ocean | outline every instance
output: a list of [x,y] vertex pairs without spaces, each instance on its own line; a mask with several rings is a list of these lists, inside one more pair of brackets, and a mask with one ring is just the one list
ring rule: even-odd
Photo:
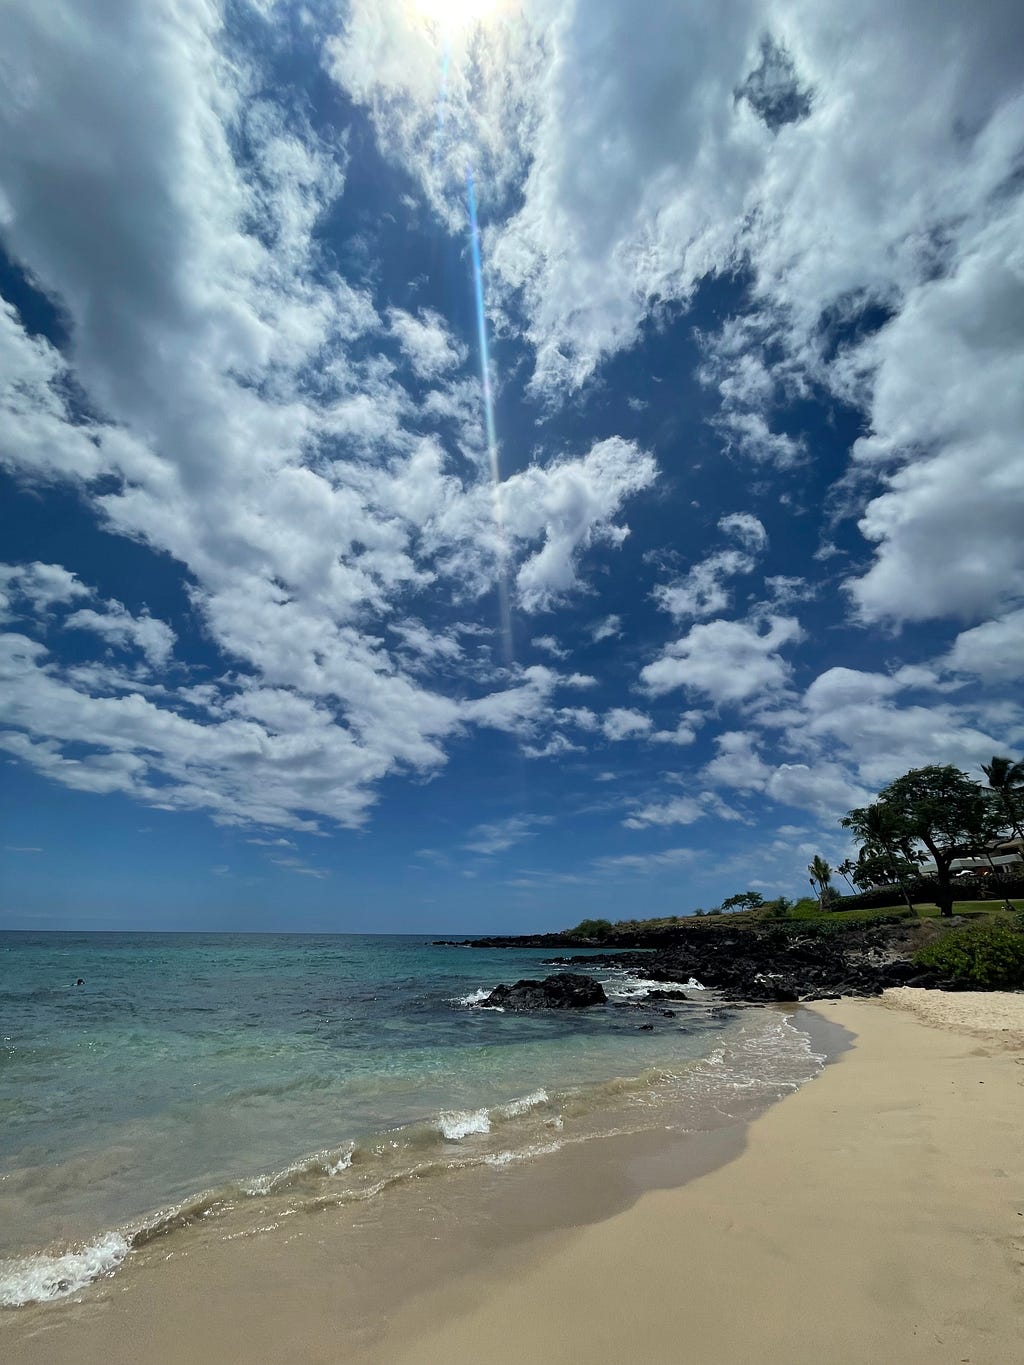
[[420,936],[0,932],[0,1308],[67,1299],[120,1272],[135,1253],[158,1238],[186,1238],[201,1223],[206,1236],[277,1225],[274,1219],[379,1199],[408,1178],[485,1165],[495,1170],[607,1134],[671,1125],[705,1131],[750,1112],[810,1078],[823,1062],[783,1011],[727,1009],[692,981],[685,1001],[663,1002],[666,1012],[634,1008],[650,985],[634,973],[597,967],[610,1003],[587,1011],[518,1014],[480,1008],[482,993],[500,981],[550,974],[545,952],[441,947]]

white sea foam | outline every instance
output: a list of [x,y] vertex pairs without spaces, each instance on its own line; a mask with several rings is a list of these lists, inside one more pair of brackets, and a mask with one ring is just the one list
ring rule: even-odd
[[562,1145],[559,1141],[550,1143],[534,1145],[523,1149],[510,1149],[487,1155],[484,1159],[486,1165],[496,1168],[501,1168],[519,1161],[528,1160],[538,1156],[552,1154],[560,1150]]
[[459,1141],[472,1134],[485,1134],[491,1131],[490,1117],[486,1108],[473,1111],[447,1111],[440,1114],[437,1121],[437,1128],[448,1141]]
[[524,1096],[513,1100],[500,1108],[500,1114],[506,1118],[515,1118],[549,1101],[548,1092],[542,1088]]
[[21,1258],[0,1261],[0,1307],[19,1307],[30,1303],[51,1301],[72,1295],[100,1277],[112,1274],[131,1251],[131,1242],[122,1232],[112,1231],[78,1249],[56,1254],[42,1253]]
[[327,1169],[328,1175],[336,1175],[340,1174],[351,1167],[353,1163],[355,1147],[353,1146],[333,1163],[328,1164]]
[[630,974],[624,978],[607,980],[603,984],[609,997],[613,999],[639,999],[654,991],[682,990],[699,991],[706,990],[705,986],[693,977],[684,982],[654,980]]
[[490,995],[490,990],[484,988],[480,988],[471,992],[464,996],[455,998],[455,1003],[465,1006],[471,1006],[478,1005]]

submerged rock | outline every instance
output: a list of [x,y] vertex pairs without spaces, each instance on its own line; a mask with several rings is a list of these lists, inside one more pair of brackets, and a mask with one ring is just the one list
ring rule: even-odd
[[480,1004],[486,1007],[500,1007],[507,1010],[560,1009],[581,1009],[606,1002],[607,997],[601,984],[593,978],[577,973],[559,973],[540,980],[523,979],[511,984],[499,984]]

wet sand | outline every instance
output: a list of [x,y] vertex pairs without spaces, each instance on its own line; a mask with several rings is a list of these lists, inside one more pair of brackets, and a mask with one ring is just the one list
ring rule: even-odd
[[[397,1188],[348,1217],[304,1218],[238,1244],[215,1239],[147,1248],[142,1263],[72,1303],[13,1313],[0,1322],[0,1354],[7,1365],[117,1365],[144,1359],[163,1365],[437,1365],[458,1359],[600,1365],[629,1361],[801,1365],[1007,1365],[1024,1357],[1024,1050],[1024,997],[929,997],[920,1005],[902,993],[892,1005],[847,1001],[820,1006],[819,1037],[834,1050],[849,1029],[856,1044],[808,1085],[747,1124],[735,1121],[705,1134],[658,1132],[605,1137],[497,1172],[477,1169]],[[955,1024],[982,1030],[970,1035],[940,1026],[943,998]]]

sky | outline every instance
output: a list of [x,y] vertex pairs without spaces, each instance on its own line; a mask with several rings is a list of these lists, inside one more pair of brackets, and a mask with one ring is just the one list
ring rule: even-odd
[[912,765],[952,762],[975,776],[993,754],[1024,752],[1024,8],[1013,0],[728,0],[719,6],[671,0],[232,0],[15,0],[0,11],[0,927],[453,932],[553,929],[589,916],[683,915],[739,890],[802,895],[809,858],[850,853],[838,818]]

